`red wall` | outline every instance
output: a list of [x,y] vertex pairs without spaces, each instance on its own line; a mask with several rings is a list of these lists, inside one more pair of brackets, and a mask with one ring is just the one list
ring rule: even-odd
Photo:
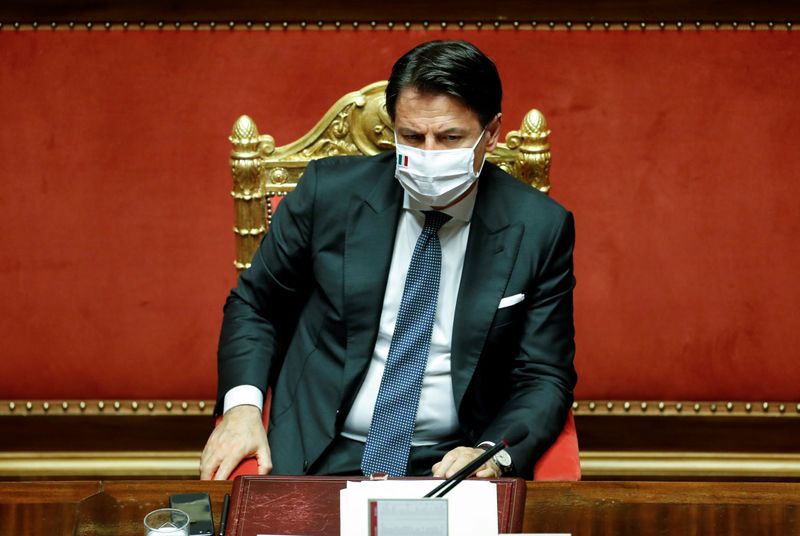
[[0,398],[211,398],[215,389],[215,348],[223,300],[234,281],[232,219],[227,135],[238,114],[247,113],[281,145],[303,134],[340,95],[387,76],[393,60],[417,42],[440,37],[471,39],[496,60],[505,83],[505,129],[516,128],[528,107],[541,108],[553,129],[552,195],[576,213],[576,315],[580,398],[800,399],[799,330],[800,217],[797,157],[800,140],[800,36],[788,31],[513,31],[372,31],[225,31],[16,31],[0,30]]

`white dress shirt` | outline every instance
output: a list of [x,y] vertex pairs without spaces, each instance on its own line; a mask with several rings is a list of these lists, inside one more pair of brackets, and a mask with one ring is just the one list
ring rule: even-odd
[[[412,445],[433,445],[458,434],[458,422],[453,393],[450,356],[455,309],[459,289],[471,219],[477,193],[475,188],[459,203],[441,211],[453,217],[438,231],[442,254],[441,272],[437,305],[427,366],[423,382]],[[375,348],[367,373],[344,424],[342,435],[362,442],[366,440],[398,313],[412,254],[424,224],[423,210],[431,210],[428,206],[421,205],[404,192],[403,208],[398,224]],[[229,389],[224,398],[224,412],[237,405],[249,404],[263,408],[262,391],[253,385],[242,385]]]
[[[453,217],[439,230],[442,258],[439,288],[428,361],[423,381],[412,444],[413,446],[437,444],[458,434],[458,421],[452,386],[450,357],[454,317],[470,224],[477,187],[468,196],[457,204],[441,211]],[[353,440],[366,441],[399,310],[408,270],[413,252],[424,225],[425,216],[422,212],[431,208],[420,204],[404,193],[403,209],[398,225],[375,348],[367,373],[344,424],[342,435]]]

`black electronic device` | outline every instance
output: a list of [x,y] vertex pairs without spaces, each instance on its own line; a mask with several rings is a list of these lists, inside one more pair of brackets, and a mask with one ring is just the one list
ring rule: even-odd
[[182,510],[190,517],[189,530],[189,536],[214,536],[214,527],[210,499],[208,493],[185,493],[185,494],[170,495],[170,507]]

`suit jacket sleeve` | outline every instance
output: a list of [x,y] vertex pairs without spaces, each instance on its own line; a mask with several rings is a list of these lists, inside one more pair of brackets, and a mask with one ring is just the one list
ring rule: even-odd
[[577,379],[573,364],[575,350],[572,294],[575,283],[573,273],[574,221],[570,212],[562,211],[562,218],[553,225],[548,248],[545,243],[541,266],[534,274],[518,351],[513,358],[509,374],[510,394],[493,421],[481,436],[481,441],[496,441],[515,423],[521,423],[528,431],[522,441],[508,449],[518,474],[529,479],[533,477],[533,468],[536,461],[556,439],[562,429],[573,400],[572,392]]
[[279,370],[299,311],[307,297],[311,263],[310,242],[316,183],[316,164],[311,161],[296,189],[284,198],[274,216],[269,231],[262,241],[252,260],[251,266],[240,275],[237,285],[231,292],[226,302],[218,349],[218,387],[216,412],[221,414],[224,395],[230,388],[240,385],[254,385],[264,392]]

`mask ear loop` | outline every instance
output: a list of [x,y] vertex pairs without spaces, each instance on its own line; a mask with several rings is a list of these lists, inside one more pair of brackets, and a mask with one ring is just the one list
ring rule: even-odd
[[472,147],[473,152],[482,139],[486,132],[486,128],[484,128],[481,132],[481,133],[477,139],[474,143]]
[[470,160],[469,167],[469,172],[472,177],[477,180],[481,173],[486,161],[487,153],[488,152],[484,151],[483,158],[480,167],[477,172],[474,170],[475,152],[477,146],[480,142],[484,136],[486,132],[486,128],[484,127],[476,141],[473,145],[471,150],[472,156]]
[[484,166],[488,155],[488,151],[484,151],[483,160],[481,164],[480,168],[476,173],[474,170],[474,159],[475,155],[474,152],[478,144],[486,133],[488,125],[495,121],[499,121],[502,116],[502,112],[498,112],[487,124],[487,126],[483,127],[481,133],[472,148],[473,154],[472,160],[470,164],[470,174],[474,175],[476,180],[480,175]]

